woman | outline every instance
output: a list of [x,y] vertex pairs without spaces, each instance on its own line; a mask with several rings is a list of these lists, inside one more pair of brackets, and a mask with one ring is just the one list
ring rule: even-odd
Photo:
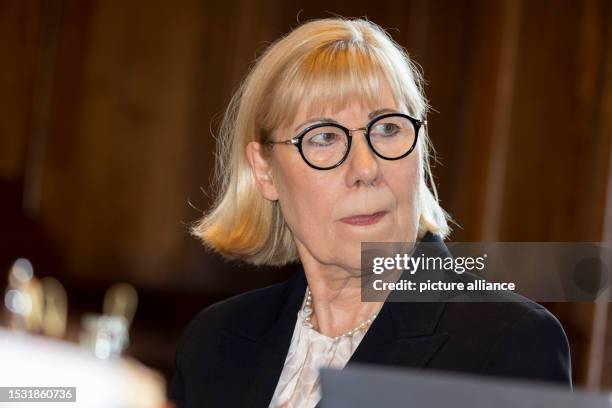
[[427,107],[419,75],[405,52],[380,27],[366,20],[334,18],[307,22],[270,46],[257,62],[229,105],[221,130],[217,168],[219,194],[214,207],[193,230],[207,246],[232,259],[239,259],[258,265],[282,265],[299,260],[301,268],[289,281],[226,299],[207,308],[192,320],[179,345],[170,396],[179,407],[248,406],[314,407],[320,399],[317,369],[322,366],[341,368],[354,362],[466,372],[561,382],[572,387],[568,343],[560,324],[546,309],[532,302],[491,304],[360,302],[361,242],[434,242],[445,252],[444,238],[449,234],[448,217],[439,204],[430,172],[428,142],[424,127]]

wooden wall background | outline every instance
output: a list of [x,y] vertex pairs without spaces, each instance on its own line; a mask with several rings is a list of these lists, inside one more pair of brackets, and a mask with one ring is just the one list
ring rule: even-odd
[[[0,0],[0,218],[2,225],[0,264],[3,275],[15,256],[30,256],[39,275],[56,275],[67,284],[74,310],[96,307],[104,287],[118,280],[132,282],[142,294],[131,350],[145,362],[169,372],[177,334],[192,314],[215,299],[283,279],[288,270],[256,270],[227,263],[204,251],[185,229],[210,202],[202,190],[208,189],[214,146],[211,130],[247,68],[269,43],[305,20],[333,15],[364,16],[385,27],[422,67],[428,83],[426,91],[434,110],[429,117],[431,134],[440,162],[434,169],[443,205],[459,223],[452,240],[551,241],[612,241],[612,3],[608,0],[507,0],[429,0],[389,1],[375,8],[370,1],[334,1],[284,2],[278,0],[176,1],[42,0],[20,1]],[[596,387],[612,387],[612,338],[606,304],[547,304],[562,321],[572,343],[575,383]]]

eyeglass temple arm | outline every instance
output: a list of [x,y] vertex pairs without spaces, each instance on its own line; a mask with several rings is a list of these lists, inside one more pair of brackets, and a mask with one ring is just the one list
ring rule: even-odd
[[280,141],[270,141],[264,142],[269,145],[278,144],[291,144],[295,145],[299,143],[299,141],[297,138],[293,138],[291,139]]

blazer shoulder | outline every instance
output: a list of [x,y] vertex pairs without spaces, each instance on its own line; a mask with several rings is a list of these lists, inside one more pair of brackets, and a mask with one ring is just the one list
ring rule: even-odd
[[484,363],[484,371],[492,374],[555,382],[572,387],[571,358],[569,342],[565,332],[559,320],[545,307],[535,302],[516,294],[511,294],[512,299],[499,310],[499,316],[505,316],[499,326]]
[[544,307],[539,305],[528,309],[513,321],[509,321],[502,329],[494,345],[490,350],[485,368],[487,372],[505,375],[519,375],[537,380],[558,382],[572,387],[572,379],[571,356],[569,342],[561,324],[557,318]]
[[271,316],[281,309],[283,294],[287,291],[287,281],[256,289],[240,294],[235,295],[207,306],[195,315],[187,325],[180,338],[177,351],[182,354],[190,354],[199,349],[212,336],[216,337],[221,331],[231,331],[238,330],[250,333],[255,333],[263,327]]
[[465,364],[470,364],[479,372],[490,375],[556,382],[572,386],[571,359],[569,343],[563,327],[557,318],[543,306],[520,295],[510,292],[503,295],[505,299],[499,302],[482,302],[448,303],[438,330],[446,332],[456,339],[452,351],[475,360]]

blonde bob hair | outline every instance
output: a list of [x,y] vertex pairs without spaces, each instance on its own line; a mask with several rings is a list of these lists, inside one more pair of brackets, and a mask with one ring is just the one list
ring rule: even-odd
[[[388,86],[398,106],[405,106],[413,117],[425,120],[428,105],[423,93],[420,73],[407,54],[382,28],[366,19],[351,19],[335,17],[308,21],[273,43],[256,61],[232,98],[224,114],[217,139],[217,150],[214,183],[217,195],[212,208],[192,228],[192,233],[201,239],[206,246],[228,258],[240,260],[257,265],[282,265],[299,260],[291,230],[285,221],[278,201],[270,201],[264,198],[258,189],[246,155],[246,145],[252,141],[263,142],[269,139],[273,131],[291,124],[301,103],[306,105],[307,116],[324,113],[328,105],[340,110],[356,98],[371,106],[380,104],[382,86]],[[419,238],[429,230],[444,238],[450,233],[449,216],[440,206],[430,167],[431,143],[424,130],[419,138],[421,162]]]

